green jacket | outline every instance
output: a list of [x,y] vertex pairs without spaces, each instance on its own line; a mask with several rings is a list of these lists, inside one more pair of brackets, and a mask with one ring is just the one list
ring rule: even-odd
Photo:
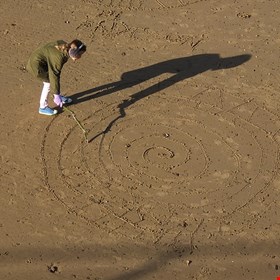
[[67,50],[62,51],[57,49],[55,46],[65,44],[67,43],[61,40],[57,40],[59,41],[52,42],[40,47],[33,52],[30,57],[27,63],[26,69],[34,76],[42,81],[50,83],[51,89],[51,94],[60,94],[60,75],[64,64],[68,61],[69,57]]

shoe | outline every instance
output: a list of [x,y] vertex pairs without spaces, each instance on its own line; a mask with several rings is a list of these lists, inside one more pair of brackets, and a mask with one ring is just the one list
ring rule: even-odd
[[69,97],[61,96],[62,102],[64,104],[68,104],[72,103],[72,99]]
[[39,114],[47,115],[52,116],[50,115],[55,115],[59,112],[56,110],[49,108],[51,107],[46,107],[44,108],[39,108]]

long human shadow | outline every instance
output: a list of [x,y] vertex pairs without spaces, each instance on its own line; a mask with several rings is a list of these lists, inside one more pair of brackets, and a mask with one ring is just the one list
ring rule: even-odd
[[185,79],[192,77],[209,70],[216,71],[216,70],[227,69],[239,66],[247,61],[251,58],[251,54],[245,54],[229,57],[222,58],[219,54],[213,53],[211,54],[202,54],[186,57],[182,57],[161,62],[138,69],[123,73],[120,80],[80,92],[77,93],[71,96],[73,100],[73,104],[84,102],[93,99],[108,95],[139,84],[166,73],[175,74],[170,77],[156,83],[149,87],[129,96],[129,98],[124,100],[118,105],[119,111],[119,116],[112,120],[104,130],[87,141],[90,142],[102,134],[106,134],[117,120],[126,116],[125,109],[139,100],[171,86]]

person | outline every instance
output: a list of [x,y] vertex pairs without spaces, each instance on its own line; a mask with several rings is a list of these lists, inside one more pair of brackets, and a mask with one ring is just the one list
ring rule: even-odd
[[60,81],[60,77],[62,69],[64,65],[70,57],[74,61],[75,61],[81,58],[86,51],[86,45],[79,40],[75,38],[71,43],[67,43],[63,40],[59,40],[52,42],[46,44],[36,49],[30,56],[27,63],[26,67],[27,71],[31,73],[36,78],[43,82],[43,86],[40,98],[39,114],[48,115],[54,115],[58,113],[58,111],[49,107],[48,102],[48,97],[50,92],[53,96],[53,101],[57,106],[61,107],[65,104],[69,104],[73,101],[71,98],[61,95]]

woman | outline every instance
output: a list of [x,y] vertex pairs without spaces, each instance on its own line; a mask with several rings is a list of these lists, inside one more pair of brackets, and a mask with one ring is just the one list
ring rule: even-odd
[[41,93],[40,102],[39,113],[46,115],[54,115],[58,113],[58,111],[50,108],[48,105],[48,96],[50,92],[53,94],[53,100],[55,104],[61,107],[65,104],[68,104],[72,102],[71,98],[60,95],[60,75],[64,64],[68,61],[69,57],[74,61],[81,58],[82,54],[86,51],[86,45],[79,40],[75,39],[69,44],[64,41],[60,40],[53,42],[51,42],[35,50],[31,55],[28,61],[26,69],[34,76],[43,82],[43,88]]

